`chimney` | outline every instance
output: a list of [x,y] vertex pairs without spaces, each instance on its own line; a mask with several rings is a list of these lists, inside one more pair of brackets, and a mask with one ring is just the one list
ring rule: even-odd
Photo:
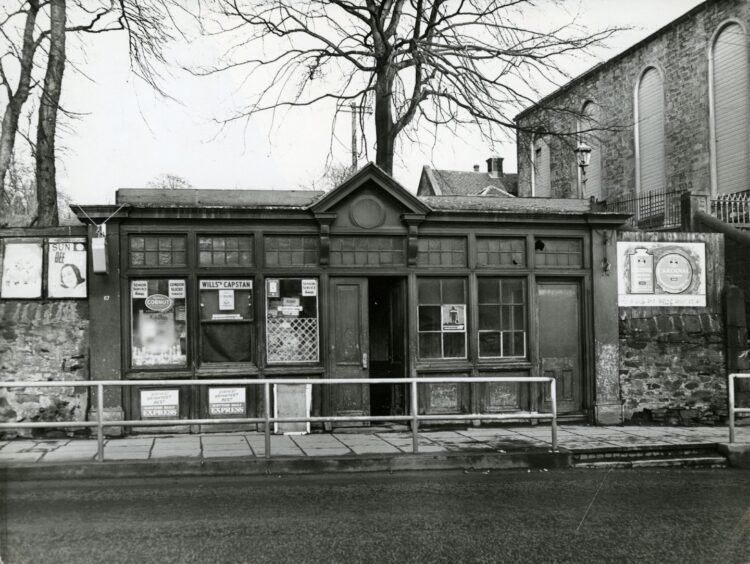
[[499,157],[492,157],[487,159],[487,172],[491,178],[498,178],[503,176],[503,158]]
[[476,164],[472,166],[474,167],[473,168],[474,172],[479,172],[480,170],[480,165]]

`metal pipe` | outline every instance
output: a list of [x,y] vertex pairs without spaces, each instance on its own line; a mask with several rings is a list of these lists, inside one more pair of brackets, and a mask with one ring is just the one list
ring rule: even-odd
[[419,417],[418,410],[418,384],[415,378],[411,383],[411,406],[412,428],[413,453],[417,455],[419,451],[418,428]]
[[554,378],[550,383],[551,406],[552,412],[551,429],[552,451],[555,452],[557,451],[557,410],[556,387],[556,381]]
[[270,414],[270,385],[267,381],[264,385],[264,436],[265,454],[265,458],[268,459],[271,457],[271,446],[270,423],[271,419]]
[[734,405],[735,401],[734,384],[734,374],[729,374],[728,379],[728,396],[729,418],[729,442],[734,444],[735,440],[735,416]]
[[103,409],[104,405],[103,392],[104,386],[100,384],[97,387],[97,444],[98,458],[99,462],[104,462],[104,435],[103,431],[104,427],[103,422]]

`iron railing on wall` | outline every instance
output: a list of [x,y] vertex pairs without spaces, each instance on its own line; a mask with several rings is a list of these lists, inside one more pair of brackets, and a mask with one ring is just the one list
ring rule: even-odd
[[735,414],[746,414],[750,415],[750,408],[744,408],[736,407],[735,402],[736,397],[735,392],[735,381],[742,379],[750,379],[750,374],[744,373],[740,374],[729,374],[728,379],[728,400],[729,422],[729,443],[735,443]]
[[627,223],[632,227],[639,229],[673,229],[681,226],[681,197],[684,191],[653,191],[640,194],[636,196],[608,199],[605,203],[605,210],[607,211],[632,214]]
[[[163,427],[230,424],[263,424],[265,439],[265,458],[271,458],[271,423],[321,422],[391,422],[402,421],[411,423],[412,449],[415,454],[419,453],[418,435],[419,421],[520,420],[550,420],[552,450],[557,451],[557,411],[556,382],[554,378],[548,377],[411,377],[408,378],[274,379],[195,379],[81,381],[0,382],[0,388],[85,387],[96,389],[96,419],[92,421],[15,422],[9,423],[0,423],[0,429],[45,428],[96,428],[98,448],[97,460],[104,461],[104,427]],[[263,417],[209,418],[195,419],[103,420],[104,405],[103,400],[105,387],[122,387],[237,386],[263,386]],[[370,415],[275,417],[270,412],[271,385],[348,385],[352,384],[363,385],[386,384],[410,385],[410,414],[379,416]],[[509,382],[550,384],[550,412],[525,411],[485,414],[418,414],[419,384],[436,384],[511,383]]]
[[733,194],[724,194],[719,196],[710,202],[710,211],[711,215],[724,222],[742,229],[750,229],[750,190]]

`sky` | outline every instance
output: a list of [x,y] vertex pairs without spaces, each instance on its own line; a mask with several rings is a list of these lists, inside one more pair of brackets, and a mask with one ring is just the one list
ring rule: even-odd
[[[142,187],[160,174],[169,173],[182,177],[196,188],[301,189],[322,189],[326,162],[350,163],[351,120],[339,120],[332,139],[330,111],[314,107],[292,111],[272,122],[267,115],[222,129],[216,120],[228,115],[238,104],[242,86],[225,77],[197,78],[175,67],[168,69],[162,86],[174,99],[161,97],[131,73],[122,34],[98,34],[75,62],[81,72],[66,72],[62,102],[68,111],[77,113],[60,134],[64,151],[58,161],[58,186],[78,204],[113,204],[118,187]],[[627,27],[597,53],[597,59],[570,58],[567,70],[574,76],[620,52],[700,3],[694,0],[570,0],[566,9],[578,13],[578,22],[591,30],[607,26]],[[477,135],[469,131],[456,136],[446,135],[436,144],[413,146],[402,145],[394,169],[395,178],[414,192],[424,164],[437,168],[469,171],[492,155],[491,148]],[[494,149],[504,160],[505,172],[516,172],[516,155],[512,132],[507,143]],[[172,52],[171,57],[180,61],[182,52]]]

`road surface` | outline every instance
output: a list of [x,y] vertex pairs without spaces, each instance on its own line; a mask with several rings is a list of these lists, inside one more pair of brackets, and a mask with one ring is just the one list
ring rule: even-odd
[[0,553],[5,564],[56,562],[161,563],[212,562],[588,562],[750,562],[750,472],[733,470],[665,470],[563,471],[511,471],[333,475],[296,477],[288,476],[0,483]]

